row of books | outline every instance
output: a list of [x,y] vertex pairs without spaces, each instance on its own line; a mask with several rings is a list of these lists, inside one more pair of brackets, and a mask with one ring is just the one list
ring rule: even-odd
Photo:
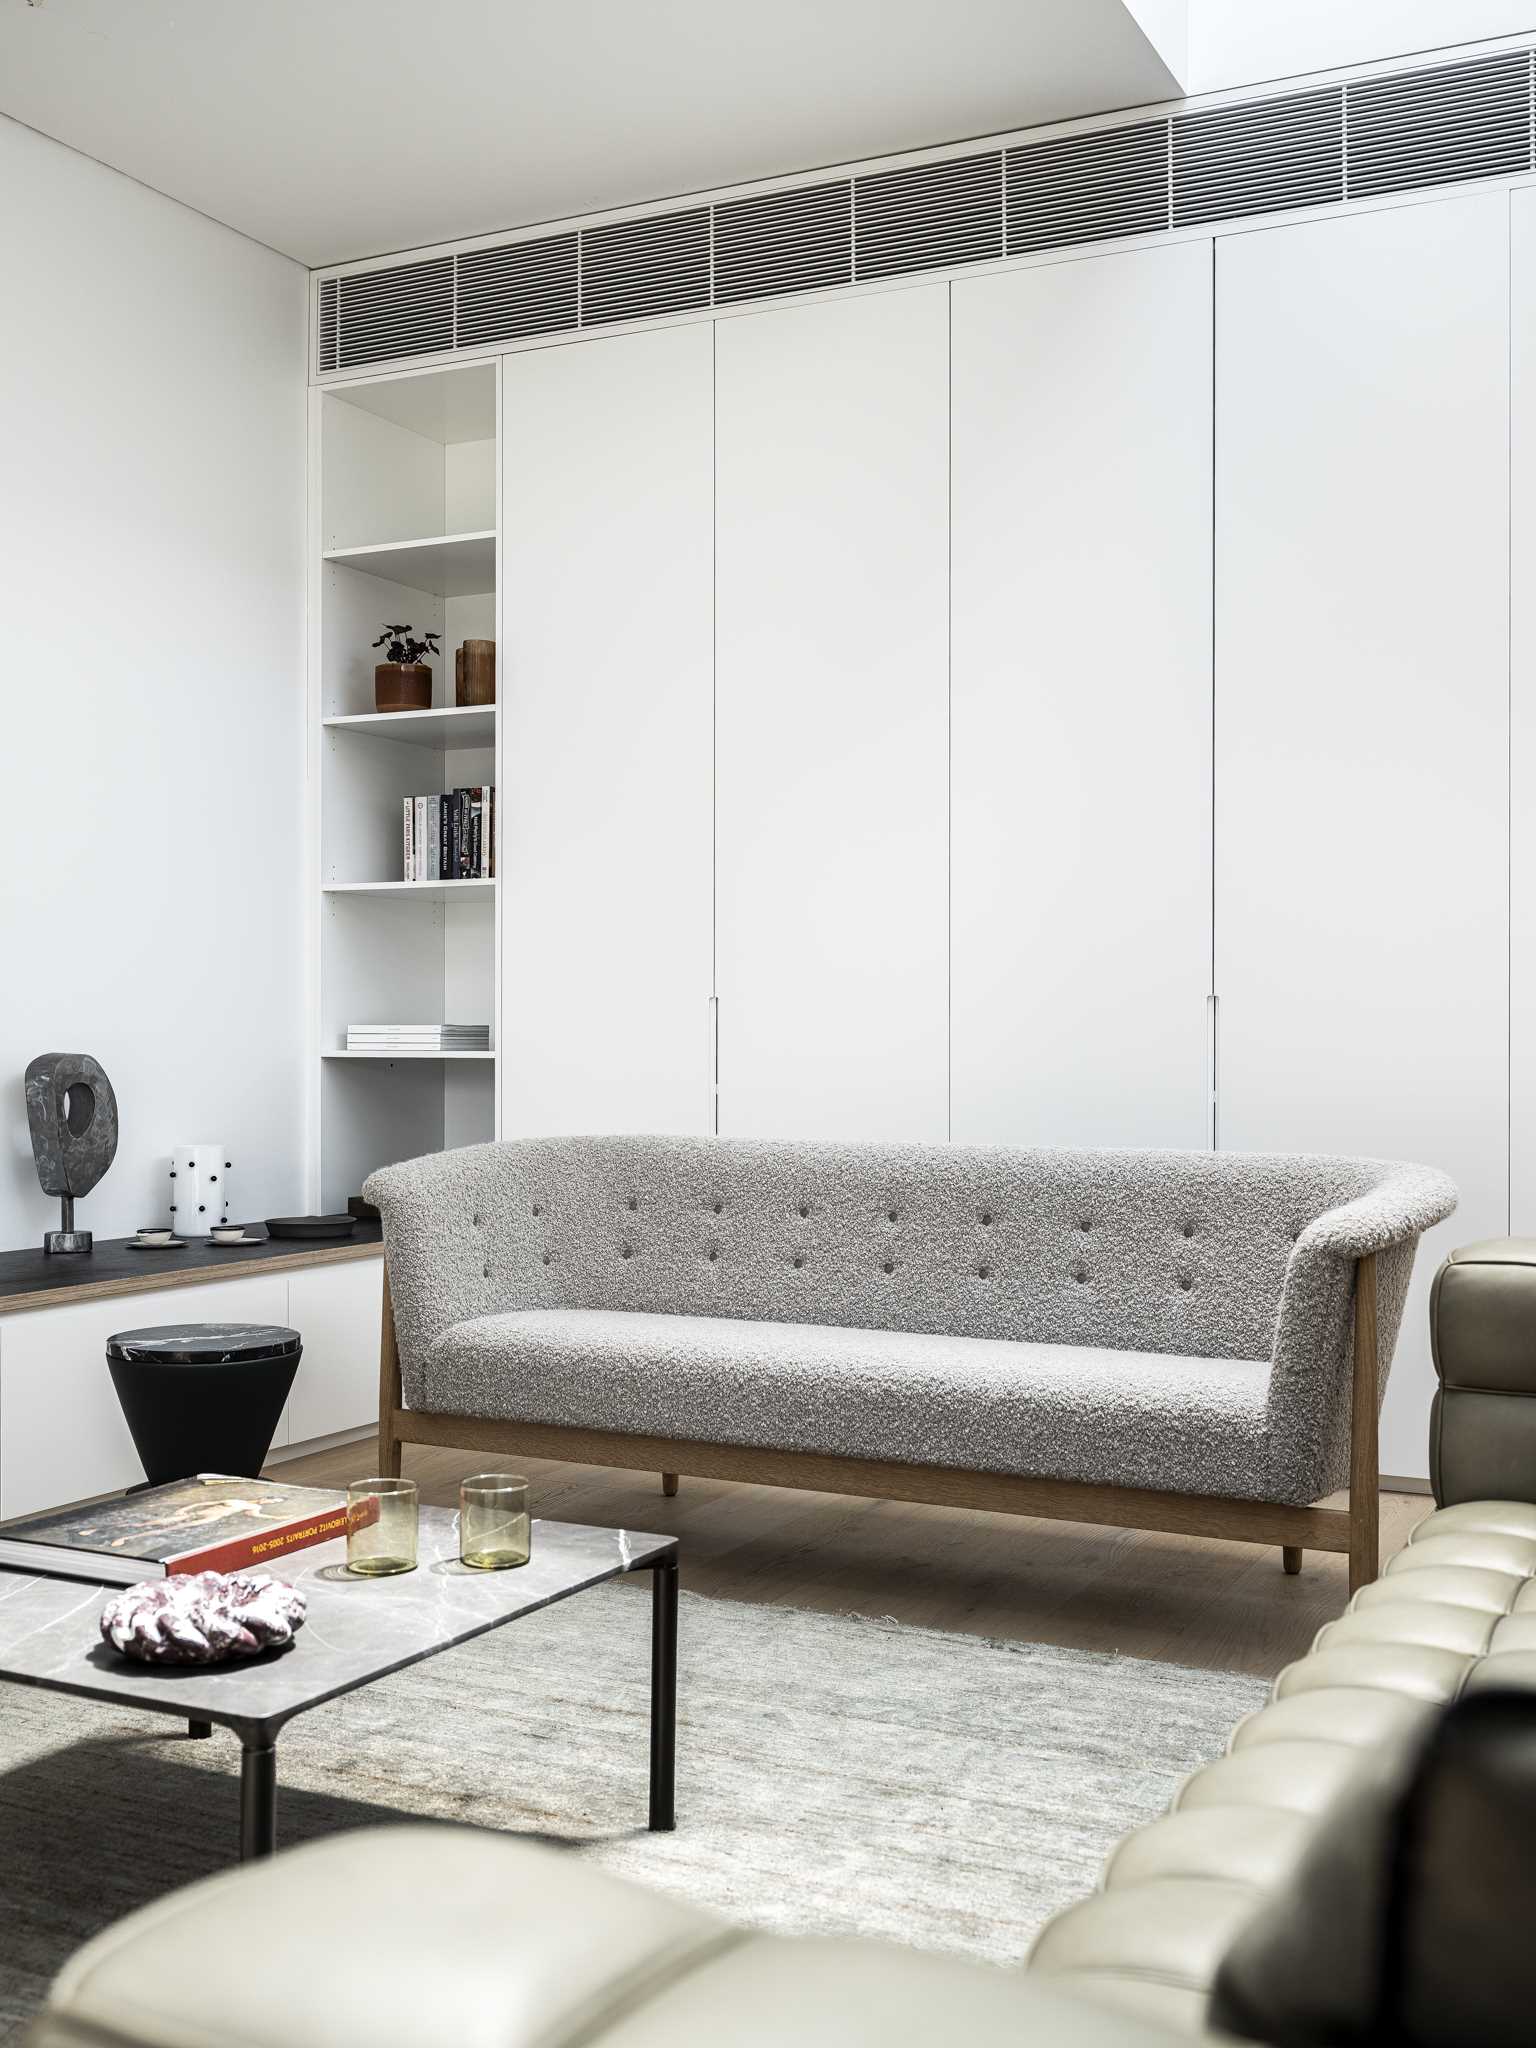
[[345,1048],[350,1052],[411,1051],[417,1052],[484,1051],[490,1050],[490,1028],[487,1024],[382,1024],[348,1025]]
[[495,875],[495,787],[488,784],[403,799],[403,875],[407,883],[485,878]]

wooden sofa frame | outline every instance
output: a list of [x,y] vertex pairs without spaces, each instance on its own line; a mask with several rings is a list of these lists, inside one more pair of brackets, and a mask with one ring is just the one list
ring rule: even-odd
[[1305,1548],[1348,1554],[1350,1593],[1376,1578],[1379,1567],[1378,1365],[1376,1255],[1359,1257],[1355,1267],[1349,1504],[1347,1508],[1288,1505],[923,1465],[763,1449],[639,1434],[407,1410],[402,1405],[402,1385],[387,1266],[383,1281],[379,1445],[379,1474],[398,1477],[404,1443],[661,1473],[665,1492],[675,1493],[679,1475],[946,1506],[958,1506],[1043,1518],[1279,1545],[1287,1573],[1299,1572]]

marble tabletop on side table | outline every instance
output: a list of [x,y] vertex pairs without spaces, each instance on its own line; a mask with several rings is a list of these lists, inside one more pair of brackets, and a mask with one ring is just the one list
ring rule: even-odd
[[[307,1621],[288,1647],[214,1667],[130,1663],[100,1638],[99,1614],[116,1587],[76,1579],[0,1570],[0,1679],[186,1718],[196,1733],[211,1723],[230,1727],[252,1757],[271,1759],[281,1727],[297,1714],[579,1592],[640,1569],[653,1571],[652,1826],[670,1827],[676,1628],[677,1539],[665,1536],[535,1519],[527,1565],[493,1572],[472,1569],[459,1563],[455,1518],[450,1510],[422,1508],[417,1570],[383,1578],[356,1577],[345,1570],[345,1539],[336,1539],[290,1556],[274,1574],[300,1587],[308,1597]],[[271,1765],[246,1771],[246,1809],[242,1827],[244,1854],[271,1853],[271,1816],[252,1811],[252,1777],[271,1779]],[[272,1785],[254,1785],[255,1803],[271,1806]]]

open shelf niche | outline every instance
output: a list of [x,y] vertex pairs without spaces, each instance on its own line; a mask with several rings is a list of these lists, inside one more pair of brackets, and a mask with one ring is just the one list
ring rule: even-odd
[[[494,1136],[495,1054],[347,1054],[346,1031],[351,1024],[470,1022],[495,1026],[496,885],[491,879],[408,883],[403,878],[403,799],[497,780],[497,708],[455,706],[452,655],[465,638],[496,638],[497,377],[494,363],[327,386],[319,396],[319,612],[313,726],[319,770],[319,959],[316,1034],[320,1207],[340,1207],[376,1165]],[[385,625],[405,624],[440,641],[430,710],[380,714],[374,703],[375,640]]]

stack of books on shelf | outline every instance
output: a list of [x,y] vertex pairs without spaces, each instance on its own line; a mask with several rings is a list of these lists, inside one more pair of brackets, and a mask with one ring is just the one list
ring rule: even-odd
[[408,882],[484,879],[495,875],[495,788],[489,784],[403,799],[403,877]]
[[376,1054],[409,1053],[485,1052],[490,1050],[490,1026],[482,1024],[386,1024],[348,1025],[346,1051]]

